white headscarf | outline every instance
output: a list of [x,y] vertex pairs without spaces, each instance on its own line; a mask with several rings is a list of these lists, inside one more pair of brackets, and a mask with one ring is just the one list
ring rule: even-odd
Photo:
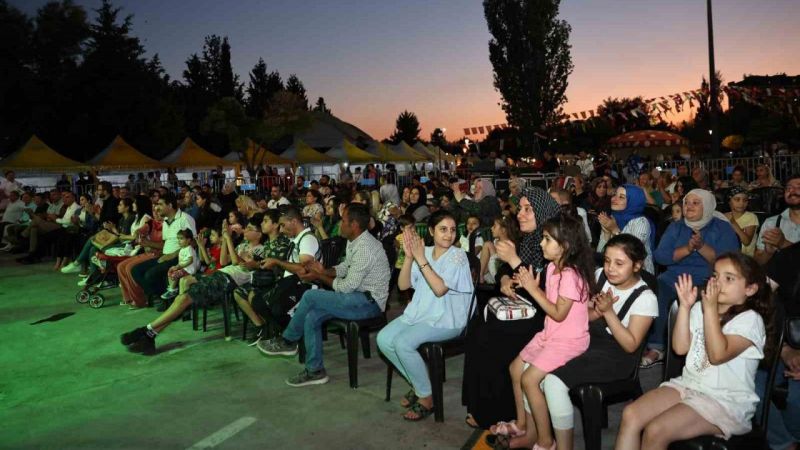
[[701,218],[696,221],[691,221],[684,215],[684,220],[687,226],[696,231],[703,229],[715,217],[725,221],[729,222],[726,216],[716,210],[717,203],[713,194],[706,190],[697,188],[699,189],[693,189],[684,196],[684,209],[686,200],[691,194],[700,198],[703,206],[703,213]]
[[496,197],[496,192],[494,186],[490,180],[484,179],[483,178],[475,181],[481,185],[481,192],[480,196],[476,195],[474,199],[475,201],[479,201],[486,197]]

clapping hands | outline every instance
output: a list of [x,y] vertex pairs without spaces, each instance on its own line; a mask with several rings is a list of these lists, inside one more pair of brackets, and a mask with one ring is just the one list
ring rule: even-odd
[[532,295],[537,291],[542,291],[539,286],[540,278],[540,274],[532,267],[523,267],[525,266],[519,268],[518,272],[514,275],[514,281],[520,286],[528,291]]
[[612,305],[619,300],[619,296],[614,296],[610,287],[607,292],[601,292],[597,294],[593,297],[594,305],[595,310],[601,315],[609,311],[613,311]]
[[690,309],[697,300],[698,289],[693,284],[692,276],[688,274],[681,274],[678,279],[678,282],[674,284],[677,294],[680,307]]
[[407,228],[403,230],[403,247],[405,254],[413,256],[414,260],[417,261],[424,259],[424,243],[414,230]]

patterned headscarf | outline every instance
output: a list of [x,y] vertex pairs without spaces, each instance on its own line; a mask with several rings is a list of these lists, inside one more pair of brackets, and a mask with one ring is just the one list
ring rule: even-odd
[[521,241],[518,246],[517,250],[520,258],[524,264],[527,264],[539,269],[543,268],[545,262],[540,244],[542,239],[543,233],[542,227],[546,221],[560,214],[560,207],[556,201],[544,190],[538,187],[530,187],[523,190],[523,196],[527,198],[533,209],[536,222],[536,229],[530,233],[524,234]]
[[732,187],[728,190],[728,191],[726,195],[726,201],[729,201],[728,202],[734,197],[739,194],[743,193],[748,194],[748,190],[741,186],[737,185]]

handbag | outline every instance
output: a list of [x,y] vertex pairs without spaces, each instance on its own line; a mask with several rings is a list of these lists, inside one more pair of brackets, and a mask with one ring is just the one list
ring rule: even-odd
[[503,296],[498,297],[493,297],[487,302],[486,310],[491,312],[496,316],[498,320],[504,321],[523,320],[532,318],[536,314],[537,308],[530,302],[520,297],[513,299]]
[[119,236],[114,234],[107,230],[101,230],[93,236],[91,241],[93,245],[97,248],[101,250],[116,242],[119,238]]

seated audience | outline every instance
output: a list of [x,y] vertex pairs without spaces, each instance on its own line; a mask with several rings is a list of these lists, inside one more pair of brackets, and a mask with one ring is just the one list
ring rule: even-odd
[[655,270],[652,255],[652,250],[655,246],[655,225],[644,215],[644,211],[647,206],[647,201],[643,189],[634,185],[627,184],[617,188],[611,199],[611,214],[600,213],[598,219],[601,225],[601,232],[597,247],[597,252],[602,253],[606,244],[612,237],[623,233],[635,236],[642,242],[645,247],[647,255],[645,259],[643,269],[651,274],[655,274]]
[[485,244],[481,250],[480,259],[480,283],[496,284],[498,271],[502,261],[499,260],[496,248],[496,244],[501,241],[519,242],[519,226],[516,217],[503,215],[495,219],[491,229],[493,240]]
[[749,197],[746,189],[738,186],[734,186],[729,189],[727,193],[727,200],[731,211],[725,214],[725,215],[730,222],[741,243],[741,252],[749,256],[753,257],[756,245],[755,234],[759,224],[758,217],[751,212],[747,211]]
[[790,176],[787,181],[784,196],[788,208],[779,215],[767,218],[762,225],[757,239],[754,257],[760,264],[765,265],[779,251],[795,243],[800,241],[800,174]]
[[305,369],[296,376],[287,380],[287,384],[296,387],[327,383],[329,379],[325,370],[322,358],[322,327],[325,321],[334,318],[360,320],[376,317],[383,313],[387,302],[390,271],[387,258],[380,242],[367,231],[370,215],[367,206],[352,203],[345,209],[341,224],[341,235],[348,239],[345,261],[331,269],[326,269],[315,260],[306,265],[307,271],[299,276],[306,282],[319,282],[331,287],[332,291],[320,289],[306,291],[295,309],[293,316],[282,336],[267,342],[259,342],[258,348],[267,355],[295,355],[298,350],[297,342],[302,338],[306,348]]

